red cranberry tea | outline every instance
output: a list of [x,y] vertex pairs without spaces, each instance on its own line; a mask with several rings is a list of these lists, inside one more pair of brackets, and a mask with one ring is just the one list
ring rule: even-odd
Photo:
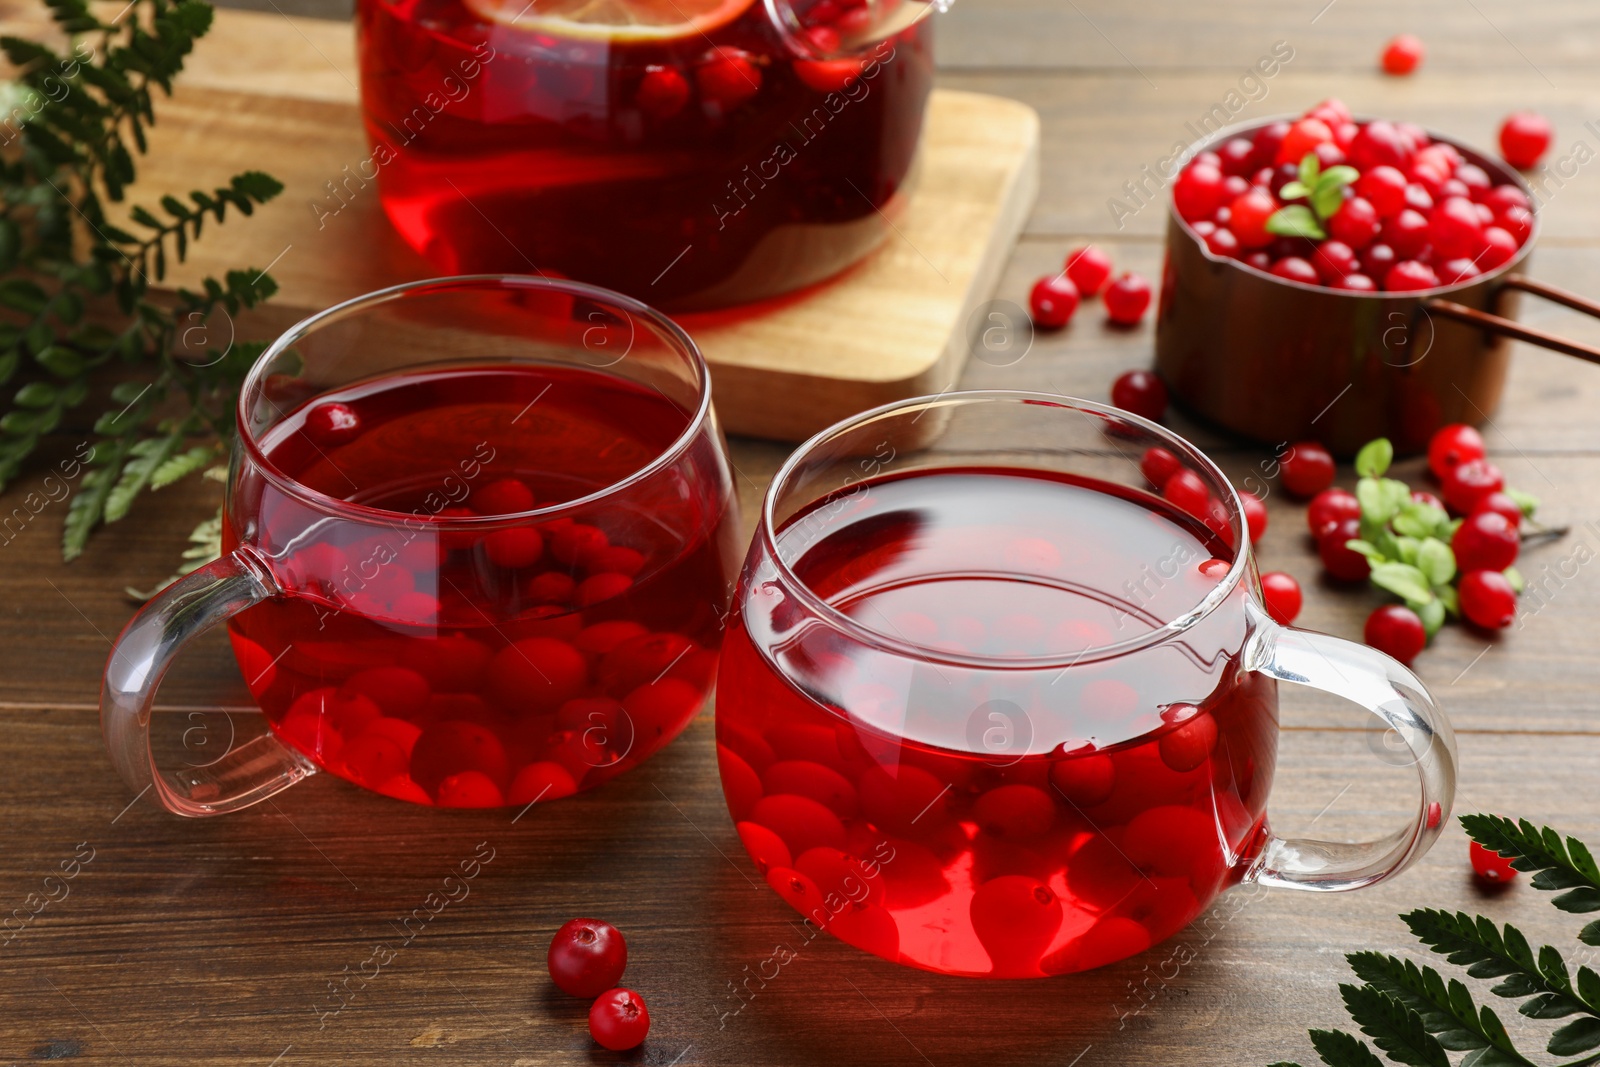
[[[235,650],[253,691],[276,733],[331,772],[398,798],[447,806],[492,806],[555,798],[597,784],[644,759],[672,739],[704,702],[713,680],[736,527],[726,488],[716,476],[715,442],[704,436],[692,446],[688,461],[585,504],[585,499],[640,473],[673,445],[695,416],[646,387],[582,368],[502,364],[409,372],[369,380],[314,398],[277,424],[261,444],[270,468],[313,492],[356,507],[316,509],[265,479],[247,478],[230,501],[228,547],[245,540],[260,550],[289,595],[260,603],[229,622]],[[492,518],[551,508],[559,510],[498,522]]]
[[[1234,553],[1208,527],[1149,493],[1073,475],[1007,469],[947,468],[873,479],[817,502],[780,528],[775,546],[798,580],[826,609],[748,571],[721,671],[717,740],[723,784],[742,840],[769,884],[798,910],[844,941],[889,959],[952,974],[1027,977],[1082,970],[1133,954],[1179,930],[1233,880],[1257,847],[1276,755],[1277,683],[1239,667],[1246,612],[1215,611],[1175,637],[1153,634],[1195,609],[1228,573]],[[833,628],[806,614],[843,615]],[[1242,585],[1226,601],[1236,610],[1247,595]]]
[[[858,58],[806,58],[779,31],[762,0],[533,0],[360,0],[362,98],[373,157],[331,190],[324,209],[335,212],[375,178],[385,210],[403,238],[448,274],[531,269],[594,282],[669,306],[726,306],[790,290],[831,277],[877,245],[904,191],[919,138],[932,69],[930,30],[921,23],[895,34]],[[833,56],[878,10],[919,4],[870,5],[861,0],[822,0],[803,6],[798,20],[817,56]]]

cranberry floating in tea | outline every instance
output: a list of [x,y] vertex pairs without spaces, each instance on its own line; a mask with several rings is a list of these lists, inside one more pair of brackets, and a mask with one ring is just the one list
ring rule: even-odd
[[931,28],[924,0],[359,0],[362,105],[373,156],[363,166],[399,234],[443,272],[536,271],[601,284],[670,308],[717,307],[749,302],[821,281],[850,266],[881,243],[908,192],[932,75]]
[[[124,778],[179,814],[204,815],[245,807],[319,769],[395,798],[446,807],[491,807],[553,800],[599,784],[646,759],[677,735],[710,695],[736,555],[737,514],[729,469],[711,408],[705,367],[689,338],[664,317],[625,297],[584,285],[514,276],[421,282],[361,297],[294,326],[262,356],[241,391],[238,450],[224,513],[224,557],[164,590],[127,626],[108,663],[101,708],[108,747]],[[147,715],[162,674],[183,641],[225,619],[243,674],[271,729],[204,767],[162,771],[150,753]]]
[[[1243,504],[1218,469],[1192,446],[1152,423],[1111,407],[1040,393],[955,393],[876,408],[805,444],[775,477],[740,583],[719,674],[718,757],[727,804],[756,870],[787,903],[833,936],[890,960],[951,974],[1019,979],[1079,971],[1131,956],[1177,932],[1240,881],[1318,890],[1360,888],[1400,872],[1432,844],[1453,799],[1455,755],[1449,726],[1410,671],[1372,648],[1285,627],[1269,615],[1293,615],[1279,585],[1263,590],[1249,552]],[[1403,738],[1422,788],[1407,826],[1369,845],[1281,839],[1266,824],[1277,753],[1279,681],[1293,681],[1354,700]],[[1144,476],[1191,486],[1194,498],[1156,495]]]

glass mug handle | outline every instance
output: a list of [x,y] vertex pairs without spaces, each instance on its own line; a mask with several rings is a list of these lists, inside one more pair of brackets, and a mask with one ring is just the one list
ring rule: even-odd
[[1422,856],[1437,838],[1452,807],[1456,780],[1456,747],[1451,727],[1415,675],[1396,660],[1368,646],[1328,635],[1284,627],[1271,620],[1252,602],[1248,607],[1253,627],[1244,662],[1247,668],[1284,681],[1308,686],[1358,703],[1385,722],[1403,740],[1421,780],[1421,799],[1417,815],[1408,825],[1376,841],[1349,843],[1279,837],[1271,833],[1243,881],[1301,890],[1332,891],[1361,888],[1397,875]]
[[104,677],[100,707],[103,739],[114,767],[137,793],[153,792],[156,800],[171,813],[191,817],[214,815],[238,810],[259,802],[316,772],[316,765],[268,732],[248,741],[210,764],[168,773],[157,768],[150,744],[150,722],[156,690],[179,650],[190,641],[252,605],[281,593],[270,572],[245,549],[230,553],[170,585],[140,609],[114,643]]

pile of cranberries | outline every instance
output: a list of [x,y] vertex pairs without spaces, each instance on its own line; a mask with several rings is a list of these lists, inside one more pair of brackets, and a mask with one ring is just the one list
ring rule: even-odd
[[1067,325],[1083,298],[1100,295],[1109,321],[1119,326],[1133,326],[1141,320],[1151,301],[1151,287],[1148,281],[1138,274],[1126,272],[1112,281],[1113,264],[1109,256],[1095,245],[1089,245],[1074,250],[1067,258],[1062,272],[1040,278],[1030,292],[1030,312],[1035,326],[1047,329],[1059,329]]
[[556,985],[568,995],[594,999],[589,1014],[589,1029],[594,1040],[606,1049],[620,1051],[635,1048],[645,1040],[650,1026],[649,1013],[642,998],[636,992],[616,986],[626,968],[627,950],[623,936],[614,926],[596,919],[579,918],[568,921],[557,931],[550,944],[547,960],[549,972]]
[[[1287,280],[1345,291],[1413,291],[1466,282],[1509,262],[1533,232],[1533,216],[1528,198],[1516,184],[1500,183],[1446,142],[1436,142],[1418,125],[1377,120],[1356,124],[1343,102],[1329,98],[1292,123],[1280,121],[1197,154],[1175,180],[1172,197],[1177,211],[1213,256],[1227,258]],[[1268,224],[1286,206],[1307,204],[1303,196],[1285,196],[1285,187],[1300,182],[1302,160],[1313,154],[1322,172],[1343,165],[1356,171],[1336,209],[1321,220],[1325,238],[1278,236]]]

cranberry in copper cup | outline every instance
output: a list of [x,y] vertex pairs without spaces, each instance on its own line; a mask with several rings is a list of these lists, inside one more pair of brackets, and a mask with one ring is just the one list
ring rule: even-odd
[[[1537,215],[1528,220],[1529,231],[1507,261],[1464,282],[1411,291],[1346,291],[1275,275],[1208,248],[1203,231],[1171,205],[1156,331],[1156,368],[1179,405],[1202,420],[1243,437],[1274,446],[1305,439],[1319,440],[1337,454],[1349,456],[1374,437],[1388,437],[1401,452],[1422,452],[1434,430],[1449,423],[1483,424],[1494,412],[1503,392],[1512,338],[1600,363],[1600,350],[1518,324],[1515,319],[1521,292],[1531,293],[1600,316],[1600,304],[1531,279],[1524,274],[1538,233]],[[1434,143],[1449,145],[1497,186],[1511,186],[1527,198],[1530,189],[1515,171],[1473,148],[1427,132]],[[1228,128],[1191,147],[1185,162],[1239,138],[1250,139],[1279,120]]]

